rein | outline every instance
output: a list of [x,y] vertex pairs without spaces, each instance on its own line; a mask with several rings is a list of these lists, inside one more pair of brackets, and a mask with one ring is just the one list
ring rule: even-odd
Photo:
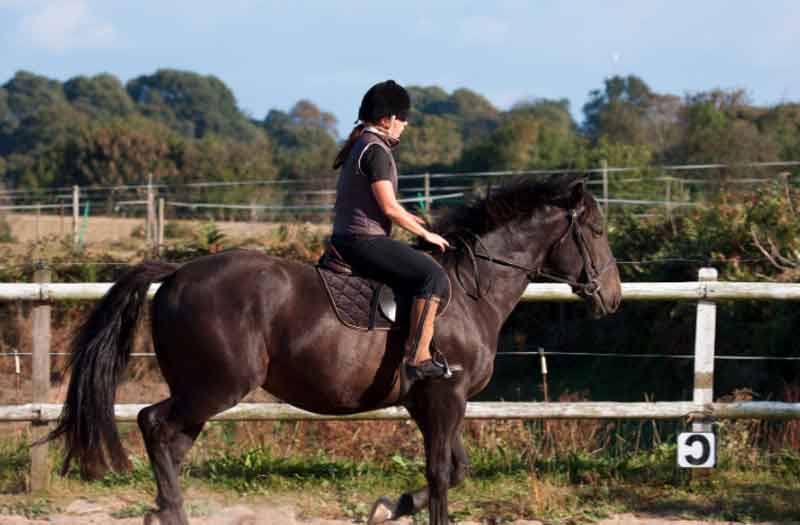
[[[565,276],[543,271],[541,268],[533,268],[518,264],[503,258],[492,256],[481,239],[473,233],[469,232],[478,246],[482,248],[484,253],[477,252],[463,235],[456,235],[456,239],[462,244],[471,261],[476,290],[476,294],[467,293],[468,296],[476,300],[482,298],[491,288],[491,279],[486,292],[482,292],[480,274],[477,264],[477,259],[485,260],[491,263],[515,269],[526,273],[529,281],[534,281],[541,278],[554,282],[567,284],[580,295],[594,298],[604,314],[609,313],[606,306],[599,295],[600,289],[599,278],[616,263],[613,255],[602,267],[598,268],[588,248],[588,244],[582,231],[578,224],[578,218],[586,208],[582,207],[567,210],[569,224],[565,232],[550,250],[562,244],[572,232],[579,252],[583,260],[586,282],[580,282]],[[466,289],[457,266],[456,275],[461,285]]]

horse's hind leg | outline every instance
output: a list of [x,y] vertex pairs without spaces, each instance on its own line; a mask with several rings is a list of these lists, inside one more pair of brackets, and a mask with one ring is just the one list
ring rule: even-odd
[[181,430],[178,422],[170,420],[174,399],[171,398],[145,408],[139,414],[137,420],[143,436],[147,452],[153,469],[157,487],[156,503],[158,508],[158,512],[149,514],[145,518],[145,524],[178,525],[188,525],[188,520],[183,509],[182,499],[175,462],[170,451],[170,444]]
[[211,415],[223,409],[205,410],[208,415],[202,415],[186,410],[186,406],[174,398],[170,398],[144,409],[138,414],[138,421],[157,484],[157,511],[147,515],[144,521],[145,525],[188,525],[188,519],[183,508],[183,501],[179,481],[180,469],[187,453],[202,429],[205,422]]

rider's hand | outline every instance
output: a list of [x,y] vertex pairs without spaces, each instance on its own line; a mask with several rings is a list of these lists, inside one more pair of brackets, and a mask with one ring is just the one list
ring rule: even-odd
[[419,216],[411,214],[414,220],[414,221],[421,225],[425,226],[426,224],[426,220],[423,218]]
[[443,252],[450,246],[447,240],[435,233],[425,231],[427,232],[422,236],[425,242],[432,244],[436,246]]

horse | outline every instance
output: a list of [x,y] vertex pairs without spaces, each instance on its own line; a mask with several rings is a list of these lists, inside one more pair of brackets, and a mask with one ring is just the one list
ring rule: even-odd
[[156,507],[144,517],[144,524],[188,525],[178,478],[187,453],[210,417],[232,407],[258,386],[291,405],[316,413],[342,415],[399,405],[405,406],[424,437],[427,485],[392,499],[384,497],[374,503],[368,523],[375,524],[428,509],[431,525],[448,524],[448,489],[465,480],[468,458],[461,437],[467,400],[481,391],[491,379],[501,326],[515,307],[529,282],[546,280],[566,283],[589,304],[596,317],[615,312],[621,300],[619,273],[607,240],[603,216],[581,177],[570,175],[543,180],[519,179],[453,209],[432,225],[433,229],[449,239],[454,249],[436,255],[451,280],[451,304],[436,321],[435,348],[456,372],[452,377],[417,381],[404,398],[400,396],[398,373],[406,333],[402,330],[360,331],[344,326],[335,315],[313,265],[270,256],[259,251],[233,250],[200,257],[182,265],[147,260],[126,272],[101,299],[73,337],[68,365],[71,376],[60,420],[47,439],[65,437],[64,475],[75,461],[83,478],[98,478],[109,469],[129,469],[129,462],[117,431],[114,413],[115,392],[125,370],[151,282],[162,282],[152,302],[150,314],[152,340],[160,369],[169,387],[170,397],[141,410],[137,418],[157,485]]

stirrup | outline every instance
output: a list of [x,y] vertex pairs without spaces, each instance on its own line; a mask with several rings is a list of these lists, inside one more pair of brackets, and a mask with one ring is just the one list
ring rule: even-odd
[[449,370],[439,362],[438,362],[433,359],[428,359],[414,365],[408,363],[404,363],[405,373],[411,378],[417,380],[431,378],[438,378],[445,377],[445,375]]
[[434,348],[434,350],[432,353],[432,361],[437,365],[444,369],[444,373],[442,376],[443,378],[448,379],[452,377],[454,369],[451,368],[444,354],[437,349]]
[[444,363],[433,358],[421,362],[416,365],[403,361],[400,366],[399,372],[400,392],[401,399],[406,397],[414,383],[418,380],[441,378],[448,379],[453,375],[445,359]]

